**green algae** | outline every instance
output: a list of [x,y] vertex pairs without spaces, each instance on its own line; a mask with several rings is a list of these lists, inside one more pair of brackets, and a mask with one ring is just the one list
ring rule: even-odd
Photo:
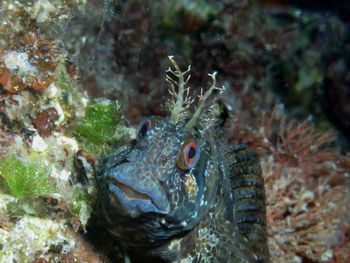
[[[92,208],[95,202],[96,198],[96,192],[94,191],[90,192],[88,188],[86,188],[80,184],[78,184],[74,186],[73,193],[73,202],[69,204],[70,210],[72,214],[73,215],[78,216],[83,228],[85,228],[86,225],[90,217],[92,210]],[[90,190],[94,190],[91,187]]]
[[118,142],[127,135],[126,132],[127,128],[123,129],[124,126],[119,124],[124,120],[121,109],[123,109],[118,101],[102,100],[99,101],[94,101],[89,103],[85,109],[85,117],[75,126],[75,134],[81,143],[81,148],[89,153],[101,153],[106,152],[111,149],[112,144]]
[[77,134],[95,143],[104,143],[109,142],[114,133],[115,126],[117,126],[122,119],[121,112],[121,107],[118,102],[106,101],[104,100],[100,102],[93,102],[88,104],[85,111],[86,115],[77,126],[76,129]]
[[0,167],[0,174],[3,180],[6,191],[11,195],[19,199],[31,198],[51,193],[55,190],[54,186],[48,179],[49,172],[45,167],[41,166],[34,162],[26,161],[20,159],[14,156],[8,156],[1,160]]

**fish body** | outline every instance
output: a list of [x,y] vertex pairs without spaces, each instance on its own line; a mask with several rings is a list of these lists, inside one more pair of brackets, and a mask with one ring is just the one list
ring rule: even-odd
[[[223,262],[256,262],[266,259],[265,220],[265,205],[264,186],[260,167],[256,154],[243,145],[229,145],[222,130],[210,129],[204,132],[198,131],[183,131],[183,124],[174,125],[168,119],[147,118],[150,126],[144,135],[139,135],[137,140],[118,148],[108,159],[99,178],[99,213],[105,221],[109,231],[114,238],[120,241],[123,250],[135,261],[144,262],[148,257],[150,261],[155,259],[167,262],[215,262],[219,259]],[[190,168],[183,167],[179,164],[184,146],[195,141],[198,153],[196,164]]]
[[200,114],[203,118],[194,120],[188,115],[178,118],[147,117],[139,126],[137,138],[119,147],[112,153],[104,164],[98,176],[98,192],[96,212],[113,239],[118,241],[118,249],[130,258],[132,262],[266,262],[268,258],[266,239],[265,201],[264,184],[259,161],[256,154],[244,145],[233,145],[228,143],[223,127],[223,123],[216,111]]

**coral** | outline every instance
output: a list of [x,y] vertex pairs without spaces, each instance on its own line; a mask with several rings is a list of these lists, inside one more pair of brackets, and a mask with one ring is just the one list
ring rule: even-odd
[[37,163],[25,161],[18,158],[14,156],[8,156],[3,158],[0,165],[0,174],[4,181],[7,189],[10,194],[20,199],[30,198],[46,194],[52,193],[55,189],[53,183],[48,180],[49,171]]

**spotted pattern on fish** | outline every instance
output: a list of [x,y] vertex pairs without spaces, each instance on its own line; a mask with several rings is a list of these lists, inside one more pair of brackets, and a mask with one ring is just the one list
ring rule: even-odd
[[[119,240],[122,251],[131,258],[132,262],[266,262],[268,258],[266,239],[265,200],[263,179],[257,155],[245,145],[232,145],[227,142],[222,126],[206,129],[184,130],[184,123],[172,124],[167,118],[149,117],[152,124],[144,137],[139,136],[135,141],[116,149],[105,163],[99,175],[99,186],[97,210],[112,237]],[[200,156],[195,166],[186,170],[179,169],[177,164],[182,147],[189,140],[195,140],[200,148]]]
[[190,66],[183,73],[172,56],[168,57],[175,68],[168,68],[166,79],[171,85],[170,93],[173,97],[168,103],[171,110],[169,117],[148,117],[138,126],[138,135],[136,139],[118,147],[104,163],[97,177],[98,185],[97,205],[95,211],[103,226],[117,243],[115,255],[124,255],[134,262],[267,262],[268,256],[266,237],[265,198],[263,177],[257,155],[246,146],[228,143],[223,126],[227,113],[221,102],[212,98],[212,93],[224,91],[216,86],[216,73],[209,74],[213,81],[207,92],[201,94],[195,112],[190,111],[191,100],[185,87],[189,79]]

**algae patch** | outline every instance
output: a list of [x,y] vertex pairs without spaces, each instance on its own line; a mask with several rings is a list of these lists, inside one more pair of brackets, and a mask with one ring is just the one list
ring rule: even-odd
[[89,189],[84,188],[81,184],[78,184],[74,186],[73,193],[73,199],[74,201],[70,204],[69,205],[72,214],[78,216],[82,226],[85,231],[85,226],[86,226],[91,214],[93,205],[95,203],[96,195],[94,189],[90,187]]
[[75,134],[80,142],[82,149],[89,153],[95,154],[104,153],[110,150],[113,144],[119,141],[128,135],[128,128],[120,124],[124,120],[119,102],[107,100],[97,100],[99,101],[90,102],[85,109],[85,117],[75,126]]
[[0,166],[0,174],[4,181],[5,187],[9,194],[20,199],[35,197],[53,192],[55,189],[54,185],[48,180],[49,172],[46,168],[34,162],[25,161],[13,156],[7,156],[1,161]]

